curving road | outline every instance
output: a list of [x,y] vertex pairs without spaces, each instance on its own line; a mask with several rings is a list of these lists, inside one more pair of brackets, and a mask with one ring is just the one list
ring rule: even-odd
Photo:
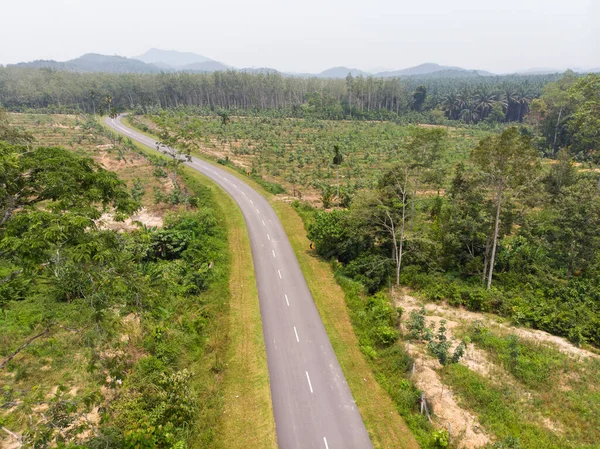
[[[270,381],[278,446],[282,449],[360,449],[373,447],[338,362],[292,248],[277,216],[266,199],[241,180],[224,170],[193,157],[187,165],[208,177],[230,194],[242,211],[249,234],[258,290]],[[157,148],[156,141],[125,126],[119,118],[106,120],[106,124],[115,130],[149,147]]]

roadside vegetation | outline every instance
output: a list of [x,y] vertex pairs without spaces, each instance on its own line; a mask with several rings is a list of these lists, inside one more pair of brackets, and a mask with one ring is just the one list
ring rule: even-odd
[[[130,142],[106,132],[93,118],[83,116],[1,115],[0,126],[2,161],[0,300],[0,376],[3,394],[0,398],[0,444],[4,447],[234,447],[253,440],[262,447],[274,447],[274,430],[260,322],[253,324],[249,343],[235,334],[246,328],[238,313],[256,317],[258,307],[251,299],[253,294],[230,290],[230,280],[248,279],[239,266],[252,267],[248,254],[232,262],[227,244],[238,249],[245,241],[230,230],[235,214],[225,214],[225,204],[203,178],[180,171],[176,185],[168,175],[168,161],[142,152]],[[239,436],[223,423],[224,412],[235,402],[253,405],[259,425]],[[252,367],[254,390],[235,401],[231,397],[245,380],[228,377],[228,365],[236,366],[230,334],[238,346],[246,346],[245,367]],[[233,418],[246,415],[232,412]],[[230,311],[235,306],[236,318]]]

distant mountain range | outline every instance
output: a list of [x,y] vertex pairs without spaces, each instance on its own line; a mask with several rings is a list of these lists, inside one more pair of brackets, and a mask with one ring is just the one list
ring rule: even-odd
[[[434,63],[427,63],[399,70],[371,73],[354,68],[342,67],[334,67],[316,74],[306,73],[291,73],[281,72],[271,68],[236,68],[204,56],[193,53],[155,49],[151,49],[141,55],[131,58],[90,53],[68,61],[62,62],[51,60],[40,60],[15,64],[11,66],[43,68],[81,72],[131,73],[149,73],[172,72],[202,73],[229,70],[237,70],[242,72],[267,74],[280,73],[285,76],[312,77],[335,79],[346,78],[349,73],[353,76],[398,77],[442,77],[447,78],[464,77],[495,76],[496,74],[481,70],[468,70],[460,67],[439,65]],[[560,73],[564,70],[548,68],[535,68],[517,73],[526,75]],[[588,71],[575,68],[579,73]],[[591,71],[600,72],[600,68]]]

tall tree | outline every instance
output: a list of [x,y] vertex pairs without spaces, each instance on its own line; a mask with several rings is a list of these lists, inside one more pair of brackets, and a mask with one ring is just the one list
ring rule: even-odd
[[429,178],[441,156],[442,151],[447,133],[445,129],[441,128],[434,128],[412,127],[410,140],[411,139],[407,147],[406,164],[407,162],[407,175],[410,179],[413,190],[411,194],[410,228],[412,229],[415,215],[415,203],[417,199],[419,189],[425,181]]
[[[504,201],[509,197],[517,195],[535,179],[539,169],[539,162],[537,152],[532,146],[530,137],[519,133],[516,127],[506,129],[502,134],[485,138],[478,145],[472,153],[472,159],[486,180],[486,187],[494,203],[495,209],[490,218],[492,225],[492,232],[488,239],[483,270],[483,278],[487,288],[491,288],[498,242],[501,211]],[[491,245],[491,254],[488,253]]]
[[[106,210],[112,211],[117,219],[121,219],[135,211],[140,206],[130,196],[124,183],[117,178],[115,174],[100,167],[90,159],[81,157],[60,148],[42,148],[28,149],[22,146],[13,146],[0,141],[0,255],[25,269],[50,261],[60,260],[62,247],[72,246],[85,240],[88,230],[96,228],[96,222]],[[94,252],[98,242],[88,240],[78,250],[83,257]]]
[[579,153],[586,159],[594,158],[600,160],[600,123],[600,74],[591,74],[579,80],[568,90],[571,102],[574,106],[574,110],[568,128],[572,135],[573,142],[573,146],[572,150]]

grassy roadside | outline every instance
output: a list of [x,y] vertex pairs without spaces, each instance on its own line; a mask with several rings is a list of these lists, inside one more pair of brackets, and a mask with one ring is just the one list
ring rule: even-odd
[[[217,192],[213,196],[227,223],[229,247],[231,258],[231,269],[229,282],[230,308],[228,328],[229,332],[228,348],[226,354],[223,384],[223,412],[224,416],[215,432],[216,447],[233,448],[258,447],[268,449],[277,447],[269,379],[259,306],[249,239],[241,212],[228,194],[209,179],[192,169],[184,168],[182,172],[185,182],[196,182]],[[134,142],[137,148],[146,153],[155,156],[161,154],[154,149]],[[197,441],[198,445],[202,447],[202,441]]]
[[[360,349],[347,311],[344,292],[335,280],[330,265],[311,254],[302,219],[290,205],[280,201],[255,181],[245,176],[228,166],[219,166],[243,180],[269,200],[280,219],[298,259],[329,337],[354,398],[358,406],[375,448],[415,448],[419,447],[411,432],[397,411],[390,397],[379,384]],[[210,162],[216,162],[203,155],[194,155]],[[151,134],[143,133],[151,137]]]
[[[229,249],[232,257],[229,287],[231,296],[230,309],[229,346],[224,383],[224,417],[217,432],[218,447],[231,448],[259,447],[268,449],[277,447],[268,371],[259,305],[249,238],[241,212],[229,195],[215,185],[218,190],[217,201],[225,214],[228,222],[229,238]],[[202,176],[208,186],[213,183]]]

